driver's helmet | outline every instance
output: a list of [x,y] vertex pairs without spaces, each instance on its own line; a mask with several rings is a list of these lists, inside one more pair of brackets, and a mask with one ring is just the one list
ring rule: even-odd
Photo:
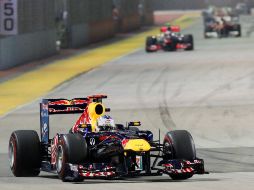
[[172,30],[171,29],[171,25],[168,21],[167,23],[165,23],[166,28],[167,26],[168,31]]
[[98,132],[99,131],[107,131],[111,130],[115,128],[115,123],[111,116],[107,115],[104,115],[100,117],[97,121]]

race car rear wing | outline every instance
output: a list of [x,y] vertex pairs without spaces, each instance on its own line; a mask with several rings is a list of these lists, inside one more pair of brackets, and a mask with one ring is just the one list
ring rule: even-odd
[[[72,114],[83,113],[85,110],[88,104],[92,102],[102,102],[102,98],[103,99],[108,97],[105,95],[94,95],[92,96],[88,96],[87,98],[83,98],[65,99],[64,98],[60,99],[43,99],[41,103],[40,104],[40,124],[41,138],[41,142],[47,144],[49,143],[49,115],[58,114]],[[104,111],[108,112],[111,110],[107,107]]]

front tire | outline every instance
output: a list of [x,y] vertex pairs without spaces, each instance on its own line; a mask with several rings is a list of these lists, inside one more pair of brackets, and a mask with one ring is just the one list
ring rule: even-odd
[[190,44],[190,46],[185,49],[188,51],[194,50],[194,44],[193,35],[189,34],[190,35],[185,35],[184,38],[184,42]]
[[155,37],[149,36],[146,38],[146,52],[151,53],[149,52],[154,52],[150,50],[149,47],[153,45],[157,45],[157,39]]
[[9,155],[10,167],[13,174],[17,177],[28,177],[38,176],[40,172],[41,163],[40,146],[40,141],[37,132],[32,130],[17,130],[19,131],[14,131],[11,135],[9,142]]
[[[184,130],[174,130],[176,131],[171,131],[166,134],[164,139],[163,148],[164,159],[176,159],[192,161],[197,158],[196,157],[196,152],[195,145],[193,139],[191,135],[188,131]],[[170,174],[170,177],[175,180],[182,180],[187,179],[193,176],[193,173],[182,173],[178,174]]]
[[[63,181],[68,181],[68,168],[67,170],[66,165],[67,163],[74,164],[81,164],[85,162],[87,158],[87,144],[84,138],[79,134],[67,134],[62,136],[57,147],[56,167],[59,178]],[[79,177],[77,177],[77,178],[72,181],[82,181],[83,179]]]

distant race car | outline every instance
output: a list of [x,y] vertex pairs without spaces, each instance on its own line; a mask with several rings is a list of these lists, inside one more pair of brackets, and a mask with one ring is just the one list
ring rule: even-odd
[[145,46],[146,52],[154,52],[159,50],[170,51],[175,51],[179,49],[181,49],[189,51],[194,49],[194,42],[193,37],[191,34],[185,35],[181,34],[180,31],[180,27],[178,26],[165,26],[161,27],[161,32],[159,35],[155,36],[148,36],[146,39],[146,48]]
[[212,8],[202,12],[203,17],[204,29],[204,38],[209,38],[216,37],[220,38],[233,36],[234,37],[241,37],[241,26],[239,23],[239,17],[237,13],[233,10],[232,9],[227,7],[221,8],[216,8]]
[[[40,139],[36,131],[30,130],[22,130],[14,131],[11,135],[9,143],[9,152],[10,164],[12,172],[16,177],[35,176],[39,175],[40,171],[56,173],[62,181],[81,181],[87,178],[105,178],[112,179],[120,177],[137,176],[158,176],[165,174],[176,180],[181,179],[181,180],[190,178],[195,174],[205,174],[204,163],[202,159],[197,158],[195,146],[192,137],[189,132],[182,130],[169,131],[164,137],[163,144],[160,140],[154,141],[152,132],[147,130],[141,130],[137,127],[142,124],[139,122],[128,122],[126,126],[119,124],[114,124],[112,118],[104,114],[110,110],[102,105],[102,99],[107,98],[105,95],[93,95],[85,98],[65,99],[43,99],[40,105]],[[50,139],[49,115],[58,114],[73,114],[80,113],[82,114],[67,134],[56,134]]]
[[206,18],[206,19],[204,23],[204,36],[205,38],[218,37],[218,38],[225,37],[233,36],[236,37],[241,37],[241,25],[238,23],[237,23],[230,21],[230,18],[226,19],[227,18],[215,17]]

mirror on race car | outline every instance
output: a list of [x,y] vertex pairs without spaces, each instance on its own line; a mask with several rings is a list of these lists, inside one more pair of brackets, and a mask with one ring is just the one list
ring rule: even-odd
[[136,121],[134,122],[128,122],[128,126],[127,124],[128,127],[133,126],[141,126],[141,122],[140,121]]

